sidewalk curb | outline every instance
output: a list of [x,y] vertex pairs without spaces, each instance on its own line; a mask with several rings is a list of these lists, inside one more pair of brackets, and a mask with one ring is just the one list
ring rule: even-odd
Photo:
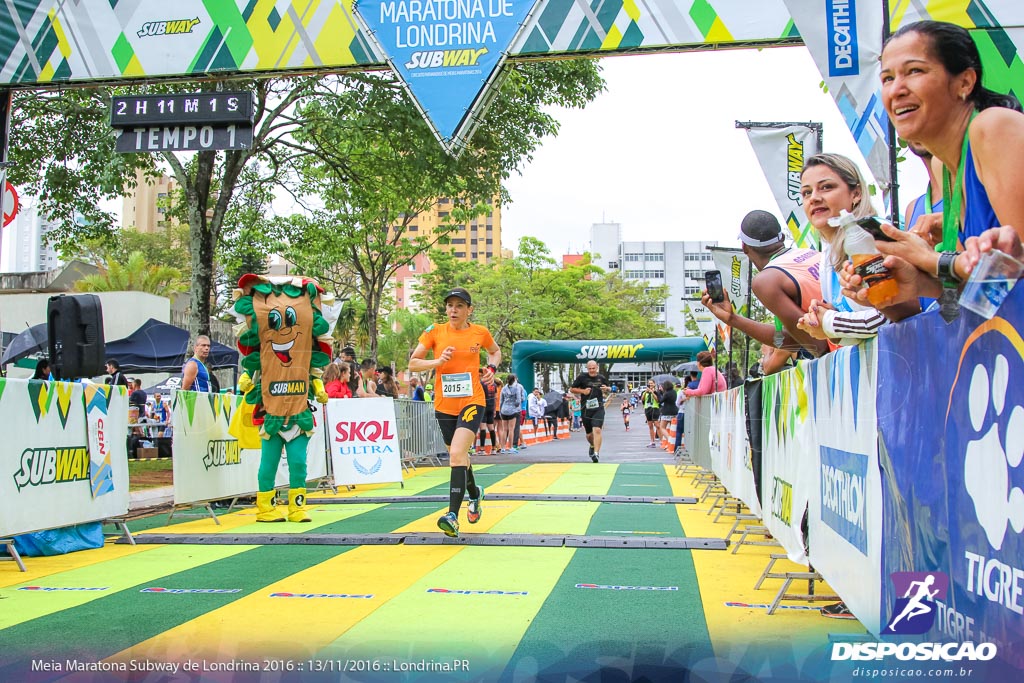
[[129,510],[131,511],[154,507],[173,503],[174,497],[173,485],[164,487],[148,488],[130,492],[129,495]]

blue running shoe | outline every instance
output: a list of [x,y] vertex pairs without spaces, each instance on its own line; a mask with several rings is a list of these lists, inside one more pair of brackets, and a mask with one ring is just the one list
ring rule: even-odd
[[482,502],[484,498],[484,488],[478,485],[478,497],[474,498],[470,498],[467,508],[467,520],[472,524],[476,524],[482,516]]
[[439,518],[437,524],[446,536],[456,538],[459,536],[459,525],[457,517],[454,512],[449,512]]

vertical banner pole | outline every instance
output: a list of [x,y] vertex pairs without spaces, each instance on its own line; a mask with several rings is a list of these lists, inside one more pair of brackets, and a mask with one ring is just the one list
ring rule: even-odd
[[[12,91],[8,88],[0,88],[0,225],[2,223],[5,212],[7,174],[10,119],[12,107]],[[2,257],[2,228],[0,228],[0,257]]]
[[[899,210],[897,164],[898,160],[898,140],[892,120],[887,118],[887,124],[889,159],[890,185],[890,214],[891,222],[896,228],[900,228],[900,215]],[[889,0],[882,0],[883,21],[882,26],[882,44],[884,45],[891,33]]]

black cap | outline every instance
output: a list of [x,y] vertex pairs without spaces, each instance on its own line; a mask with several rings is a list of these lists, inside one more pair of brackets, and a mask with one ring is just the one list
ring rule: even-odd
[[774,215],[766,211],[760,210],[753,210],[746,215],[741,222],[741,231],[739,238],[743,243],[753,247],[764,247],[771,246],[784,240],[780,223]]
[[456,297],[465,301],[468,305],[472,306],[471,296],[466,289],[457,287],[450,290],[445,297],[445,301],[453,297]]

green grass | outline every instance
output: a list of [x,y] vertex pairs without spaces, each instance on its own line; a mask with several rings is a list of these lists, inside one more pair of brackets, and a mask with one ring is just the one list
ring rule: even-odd
[[129,471],[129,475],[142,472],[153,471],[167,471],[172,470],[173,461],[170,458],[161,460],[156,459],[148,460],[129,460],[128,465]]

